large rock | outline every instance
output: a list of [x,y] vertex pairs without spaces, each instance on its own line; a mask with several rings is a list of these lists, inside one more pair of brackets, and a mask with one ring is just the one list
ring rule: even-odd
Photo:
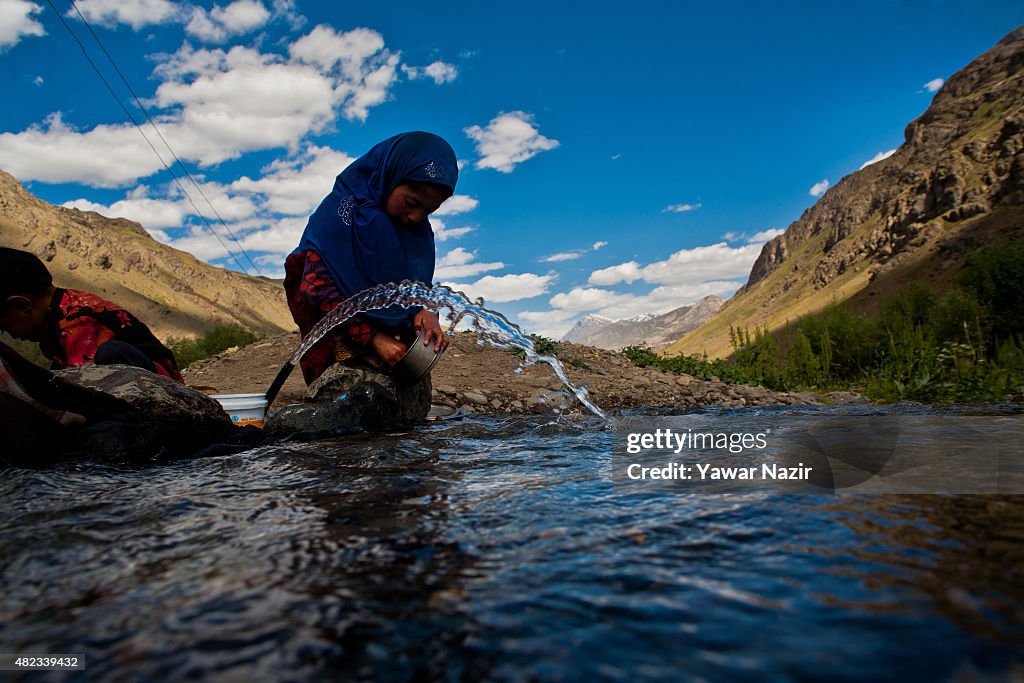
[[93,388],[122,400],[149,416],[168,423],[186,424],[200,426],[232,426],[230,419],[215,399],[161,375],[132,366],[120,365],[85,365],[54,372],[61,378],[78,385]]
[[151,461],[235,452],[257,445],[264,439],[260,430],[253,427],[237,428],[217,401],[201,393],[160,375],[131,366],[115,365],[89,365],[59,371],[56,375],[67,383],[90,389],[125,406],[124,414],[93,421],[75,434],[75,441],[82,456],[92,460]]
[[364,365],[354,366],[338,363],[328,368],[307,390],[307,402],[286,406],[272,414],[265,423],[265,434],[273,438],[292,436],[311,438],[340,434],[361,430],[377,430],[422,422],[429,412],[431,404],[431,382],[429,374],[418,383],[411,385],[398,382],[389,374]]

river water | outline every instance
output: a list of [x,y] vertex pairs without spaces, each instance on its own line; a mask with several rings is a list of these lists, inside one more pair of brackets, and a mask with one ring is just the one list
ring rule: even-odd
[[[4,589],[0,617],[0,653],[83,653],[84,671],[0,675],[28,680],[295,680],[441,678],[451,680],[1006,680],[1024,675],[1024,495],[963,495],[625,492],[612,478],[614,419],[552,417],[476,417],[438,423],[406,432],[267,446],[239,454],[144,466],[79,463],[53,469],[0,471],[0,570]],[[830,410],[747,410],[702,412],[703,417],[777,424],[829,416]],[[937,444],[911,437],[902,447],[929,453]],[[975,441],[958,444],[983,460],[991,455]],[[1020,413],[1001,423],[1020,429]]]

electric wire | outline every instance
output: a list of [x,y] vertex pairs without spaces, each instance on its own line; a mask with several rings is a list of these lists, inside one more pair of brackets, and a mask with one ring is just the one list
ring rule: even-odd
[[[51,9],[79,47],[88,62],[122,110],[147,143],[166,171],[170,174],[178,188],[186,198],[201,221],[239,267],[244,275],[249,273],[239,258],[223,240],[199,209],[177,175],[163,158],[153,143],[145,133],[133,114],[123,102],[92,58],[84,45],[54,5],[52,0],[46,0]],[[180,165],[192,183],[206,199],[216,214],[215,209],[191,175],[175,154],[156,126],[120,71],[87,22],[85,22],[93,36],[115,68],[145,114],[147,119],[156,131],[171,154]],[[263,276],[257,267],[218,213],[217,216],[257,274]],[[72,6],[78,11],[72,0]]]
[[261,276],[260,270],[249,255],[241,245],[238,239],[219,213],[214,205],[194,178],[183,161],[179,158],[161,132],[148,111],[113,58],[88,21],[81,12],[75,1],[70,0],[71,5],[87,28],[89,32],[116,72],[125,86],[131,94],[139,108],[145,116],[147,121],[191,183],[206,202],[239,250],[244,255],[255,272]]

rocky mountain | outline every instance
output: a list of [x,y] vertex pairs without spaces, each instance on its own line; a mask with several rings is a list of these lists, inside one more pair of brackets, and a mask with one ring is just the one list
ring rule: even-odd
[[161,338],[196,335],[216,323],[236,324],[260,333],[276,333],[294,329],[281,282],[249,276],[203,263],[191,255],[155,241],[137,222],[47,204],[28,192],[10,175],[0,171],[0,245],[34,252],[46,263],[57,285],[91,291],[132,311]]
[[704,298],[692,305],[680,307],[662,315],[647,314],[625,320],[613,320],[599,315],[588,315],[581,318],[571,330],[562,337],[561,341],[577,343],[610,350],[617,350],[630,345],[646,344],[655,349],[664,348],[686,333],[695,329],[711,318],[725,302],[722,298],[713,295]]
[[878,302],[915,280],[939,288],[949,286],[968,253],[997,239],[1024,239],[1024,27],[1020,27],[948,80],[937,93],[928,109],[905,128],[905,141],[895,154],[843,178],[783,233],[765,245],[744,287],[707,323],[666,349],[669,354],[706,352],[716,357],[730,354],[729,326],[778,329],[835,301],[850,301],[855,309],[869,314],[878,308]]

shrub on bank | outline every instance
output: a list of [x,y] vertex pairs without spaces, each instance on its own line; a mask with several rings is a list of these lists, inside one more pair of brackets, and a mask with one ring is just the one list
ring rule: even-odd
[[876,318],[859,317],[846,304],[837,304],[788,326],[774,336],[765,328],[754,330],[729,327],[734,354],[730,360],[712,360],[696,355],[665,358],[640,345],[622,350],[636,365],[651,366],[704,379],[716,376],[726,381],[760,385],[777,390],[827,390],[856,388],[876,401],[915,400],[929,402],[1000,401],[1024,387],[1024,244],[1003,242],[975,252],[966,261],[957,286],[941,295],[915,283],[887,303]]
[[165,345],[174,353],[179,369],[184,369],[193,363],[213,356],[233,347],[239,347],[250,344],[261,339],[258,335],[238,325],[231,325],[223,324],[212,327],[196,338],[169,338]]

